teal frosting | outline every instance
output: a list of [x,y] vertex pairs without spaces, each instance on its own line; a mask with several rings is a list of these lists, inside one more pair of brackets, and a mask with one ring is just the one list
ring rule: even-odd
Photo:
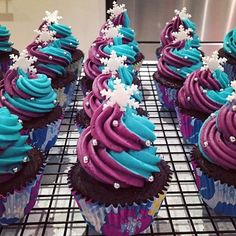
[[118,37],[115,37],[114,40],[114,44],[112,45],[106,45],[103,49],[104,52],[110,55],[113,50],[116,52],[117,56],[126,56],[128,60],[129,61],[134,64],[135,60],[136,53],[133,48],[126,44],[122,44],[122,38]]
[[187,18],[182,20],[184,24],[186,27],[187,28],[191,28],[195,34],[196,28],[196,24],[192,21],[189,19]]
[[13,43],[8,41],[10,36],[10,33],[6,26],[0,25],[0,51],[9,52],[13,51],[12,50],[12,47],[10,47],[14,44]]
[[54,24],[56,23],[49,25],[48,29],[56,32],[56,33],[65,37],[70,36],[72,33],[71,28],[64,24]]
[[64,75],[66,71],[66,70],[63,66],[52,64],[44,64],[40,63],[36,66],[43,68],[49,69],[49,70],[54,72],[58,75]]
[[124,20],[123,23],[123,26],[128,27],[130,27],[130,20],[127,12],[126,10],[123,14],[124,19],[123,17]]
[[13,169],[17,167],[17,170],[21,170],[22,164],[27,156],[27,152],[32,149],[32,147],[26,144],[26,139],[27,141],[28,136],[19,134],[21,129],[22,129],[22,125],[19,123],[18,118],[16,115],[11,114],[7,108],[6,107],[2,107],[1,109],[0,107],[0,174],[4,174],[13,173]]
[[62,46],[65,47],[75,48],[76,49],[79,44],[78,41],[74,36],[70,35],[70,36],[63,38],[59,39],[61,43]]
[[228,33],[226,35],[224,39],[223,45],[224,51],[225,51],[234,57],[236,57],[236,28],[235,28]]

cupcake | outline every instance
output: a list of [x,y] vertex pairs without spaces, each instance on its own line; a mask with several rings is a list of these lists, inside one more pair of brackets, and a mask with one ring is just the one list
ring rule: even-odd
[[231,94],[233,90],[230,84],[229,79],[227,75],[223,70],[223,66],[226,61],[226,58],[218,58],[218,52],[214,51],[212,57],[202,57],[204,66],[200,69],[190,74],[184,83],[183,87],[179,90],[176,105],[176,111],[180,129],[181,132],[185,141],[190,144],[197,144],[198,140],[198,135],[201,127],[203,123],[206,119],[223,105],[227,102],[227,97]]
[[2,72],[3,76],[9,68],[11,64],[11,54],[15,55],[19,55],[19,52],[11,46],[14,44],[11,42],[9,42],[10,34],[10,33],[6,26],[0,25],[0,71]]
[[102,95],[106,97],[106,102],[101,105],[94,113],[90,122],[90,126],[83,131],[78,141],[77,148],[78,163],[73,166],[68,177],[70,187],[80,210],[89,225],[93,227],[97,232],[103,235],[132,235],[140,233],[148,227],[152,222],[158,211],[165,196],[171,177],[171,173],[168,165],[156,155],[156,148],[151,145],[156,139],[154,132],[154,125],[146,118],[135,114],[134,109],[138,107],[138,103],[131,97],[137,90],[137,88],[126,86],[119,81],[114,91],[106,90],[102,90]]
[[196,33],[196,24],[190,20],[191,16],[191,15],[187,13],[187,10],[185,6],[181,11],[177,10],[174,11],[176,15],[170,22],[167,22],[164,28],[161,32],[160,37],[160,42],[161,46],[160,47],[156,49],[156,55],[159,60],[160,56],[160,55],[163,48],[168,45],[172,43],[175,41],[175,37],[173,36],[173,32],[177,32],[181,24],[185,30],[188,29],[190,30],[190,35],[192,38],[192,47],[198,48],[200,45],[199,37]]
[[40,151],[26,144],[27,136],[21,134],[22,125],[19,121],[17,116],[10,113],[6,107],[0,107],[0,114],[0,163],[0,225],[6,225],[16,223],[31,211],[36,201],[45,164],[45,157]]
[[88,59],[85,61],[84,66],[85,77],[80,81],[82,91],[85,96],[86,92],[93,90],[92,89],[92,85],[95,78],[102,73],[103,67],[103,63],[100,58],[108,59],[110,58],[112,50],[116,52],[117,56],[123,56],[127,57],[125,62],[129,67],[132,71],[133,70],[132,65],[135,60],[136,53],[132,47],[131,49],[131,46],[122,43],[122,38],[118,36],[113,38],[112,38],[108,40],[102,37],[98,37],[92,45],[89,51]]
[[0,87],[0,107],[6,106],[10,111],[10,112],[16,115],[21,119],[24,133],[30,134],[28,142],[32,145],[44,151],[48,151],[56,142],[60,126],[63,116],[62,108],[57,105],[57,95],[51,86],[51,82],[45,74],[37,74],[37,72],[33,65],[37,59],[29,56],[26,50],[23,50],[19,57],[14,58],[14,63],[6,73]]
[[227,73],[231,81],[236,79],[236,27],[229,32],[226,35],[224,39],[223,46],[224,47],[219,50],[219,55],[220,57],[224,57],[227,59],[227,63],[224,65],[224,69],[225,73]]
[[159,99],[164,109],[175,111],[175,102],[177,98],[177,93],[183,85],[185,80],[189,74],[198,69],[202,66],[202,55],[200,51],[196,48],[192,48],[192,39],[189,34],[189,29],[185,30],[181,24],[178,32],[173,33],[175,40],[169,45],[164,48],[162,52],[162,55],[157,64],[157,72],[155,72],[153,76],[156,87],[158,93]]
[[62,108],[66,108],[69,104],[71,100],[73,95],[69,92],[72,86],[73,87],[75,82],[73,73],[66,69],[70,64],[72,60],[71,54],[65,50],[61,48],[61,44],[59,40],[56,40],[54,36],[50,38],[49,35],[54,34],[47,30],[48,38],[44,37],[42,40],[40,35],[34,42],[27,46],[27,50],[30,56],[38,58],[36,62],[35,61],[35,66],[38,72],[38,73],[47,75],[52,81],[52,86],[57,94],[57,99],[59,104]]
[[[204,202],[218,214],[222,215],[236,217],[236,125],[236,92],[228,98],[229,102],[223,106],[216,112],[214,116],[210,116],[203,124],[199,134],[198,148],[194,147],[192,154],[192,162],[199,192]],[[233,86],[236,91],[236,83],[234,80]]]

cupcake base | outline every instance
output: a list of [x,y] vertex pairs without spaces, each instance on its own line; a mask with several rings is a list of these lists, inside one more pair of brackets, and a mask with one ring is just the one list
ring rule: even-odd
[[204,202],[217,213],[221,215],[236,217],[236,174],[235,170],[226,170],[221,167],[209,162],[203,157],[198,148],[194,147],[192,153],[192,164],[194,171],[199,192]]
[[147,182],[143,188],[139,188],[131,187],[127,189],[114,189],[112,186],[101,183],[90,176],[77,164],[72,168],[69,174],[69,184],[72,189],[72,192],[84,218],[95,230],[95,231],[104,235],[125,236],[137,234],[145,230],[152,222],[159,210],[166,193],[171,177],[171,172],[168,165],[163,161],[160,162],[160,174],[158,173],[153,176],[155,180],[151,183]]
[[135,59],[136,59],[133,65],[134,67],[134,69],[137,73],[139,71],[142,65],[142,63],[145,57],[144,56],[141,52],[138,52]]

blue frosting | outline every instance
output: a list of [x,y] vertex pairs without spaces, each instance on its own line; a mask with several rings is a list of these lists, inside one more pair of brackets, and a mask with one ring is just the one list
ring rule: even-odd
[[[0,40],[0,47],[0,51],[6,52],[10,52],[12,51],[12,47],[10,47],[14,44],[13,43],[8,41],[9,37],[10,37],[10,33],[8,29],[6,29],[8,28],[2,25],[0,25],[0,39],[2,38],[2,40]],[[3,40],[3,38],[6,38],[6,40]]]

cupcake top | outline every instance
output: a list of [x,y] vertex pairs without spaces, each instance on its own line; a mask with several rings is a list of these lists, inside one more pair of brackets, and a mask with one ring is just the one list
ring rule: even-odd
[[10,52],[12,51],[12,47],[13,43],[11,42],[9,42],[10,34],[10,33],[7,27],[2,25],[0,25],[0,53]]
[[190,33],[189,29],[185,30],[181,25],[178,32],[174,32],[173,35],[176,39],[172,43],[164,48],[162,52],[161,57],[158,62],[157,66],[159,75],[165,78],[171,79],[183,82],[189,74],[198,69],[202,66],[202,54],[197,48],[193,48],[191,44],[192,39],[189,33]]
[[236,109],[236,81],[232,81],[231,84],[234,90],[233,94],[228,97],[228,103],[221,107],[221,109],[217,111],[214,115],[210,116],[204,123],[200,131],[199,140],[198,142],[199,148],[204,158],[213,163],[225,169],[231,169],[236,170]]
[[37,74],[34,65],[32,64],[36,62],[37,58],[29,56],[26,50],[23,50],[19,57],[17,56],[12,56],[14,64],[13,64],[5,75],[1,86],[0,95],[0,107],[6,106],[12,113],[17,115],[20,119],[24,121],[29,120],[35,117],[39,117],[51,112],[56,105],[56,94],[51,86],[51,82],[46,75],[42,74]]
[[232,57],[236,58],[236,28],[232,29],[230,32],[229,31],[226,35],[224,39],[223,46],[224,51],[231,55]]
[[17,172],[21,169],[23,163],[28,161],[27,152],[33,148],[25,143],[28,137],[27,135],[21,135],[20,130],[21,132],[22,126],[16,115],[10,113],[10,111],[5,107],[1,107],[0,110],[0,182],[2,182],[1,179],[2,175],[9,174],[13,174]]
[[168,45],[172,43],[175,39],[174,35],[173,37],[173,32],[175,32],[179,30],[180,25],[182,25],[184,29],[190,29],[190,34],[193,39],[192,42],[192,47],[199,47],[200,45],[199,37],[196,34],[196,24],[190,20],[191,16],[191,15],[187,13],[187,10],[185,6],[181,11],[177,10],[175,10],[175,12],[176,16],[169,22],[166,23],[166,25],[162,31],[160,35],[161,45],[163,48]]
[[119,82],[114,90],[102,90],[102,95],[106,97],[106,102],[99,107],[94,113],[89,127],[83,131],[78,141],[77,149],[77,153],[80,164],[87,173],[101,182],[112,185],[117,189],[133,186],[137,187],[141,187],[148,181],[154,181],[153,173],[161,171],[158,166],[160,158],[155,155],[157,149],[150,145],[155,139],[154,130],[154,126],[147,118],[136,115],[132,110],[138,107],[138,103],[131,97],[137,89],[133,86],[126,86]]
[[224,73],[222,65],[226,62],[226,58],[218,58],[218,51],[214,51],[212,57],[204,57],[202,58],[204,66],[200,69],[190,74],[184,83],[178,94],[178,100],[179,106],[186,109],[195,110],[209,115],[219,109],[223,105],[227,102],[227,97],[231,94],[233,90],[230,85],[230,81],[226,73]]

